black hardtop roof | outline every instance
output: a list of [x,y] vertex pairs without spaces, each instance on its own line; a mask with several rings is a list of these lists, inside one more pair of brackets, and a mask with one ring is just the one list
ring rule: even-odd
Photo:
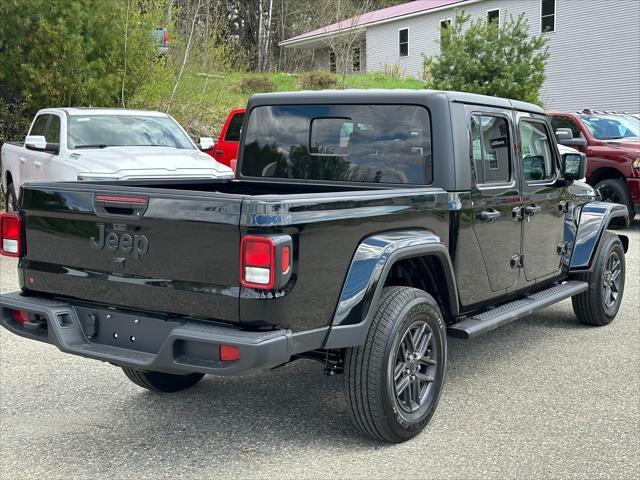
[[254,95],[249,99],[248,109],[262,105],[311,104],[343,104],[408,103],[427,106],[435,102],[453,102],[488,106],[491,107],[520,110],[544,115],[544,110],[539,106],[529,103],[497,97],[463,92],[431,90],[393,89],[351,89],[347,90],[329,90],[267,93]]

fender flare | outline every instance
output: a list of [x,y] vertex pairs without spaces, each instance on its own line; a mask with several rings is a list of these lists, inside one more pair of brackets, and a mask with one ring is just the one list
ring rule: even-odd
[[459,310],[457,289],[453,267],[447,247],[438,236],[427,230],[411,230],[409,231],[395,231],[376,234],[366,238],[360,243],[352,259],[333,318],[329,333],[325,342],[324,348],[339,348],[355,346],[363,344],[376,311],[376,306],[381,295],[386,278],[393,264],[400,260],[414,257],[433,256],[439,261],[445,274],[448,290],[449,308],[453,315],[457,315]]
[[[623,217],[625,220],[625,226],[629,225],[628,211],[626,206],[618,204],[602,202],[591,202],[584,205],[581,209],[572,251],[569,269],[572,271],[583,271],[592,269],[592,261],[596,254],[599,247],[602,234],[606,231],[610,221],[615,218]],[[626,252],[628,247],[628,238],[623,235],[619,235]]]

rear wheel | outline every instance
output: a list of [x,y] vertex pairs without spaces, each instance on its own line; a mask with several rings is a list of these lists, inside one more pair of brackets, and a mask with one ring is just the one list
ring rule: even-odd
[[[597,183],[595,187],[600,193],[603,201],[612,203],[616,203],[624,205],[627,207],[629,215],[629,220],[633,222],[634,212],[634,206],[632,202],[629,190],[626,182],[619,179],[606,179]],[[613,223],[620,222],[624,226],[624,219],[614,219]]]
[[427,425],[434,413],[440,397],[445,375],[447,350],[444,320],[434,299],[422,290],[406,287],[389,287],[384,290],[364,345],[348,349],[345,366],[347,391],[353,421],[362,432],[376,439],[391,442],[402,442],[415,436]]
[[573,309],[578,319],[585,324],[599,326],[607,325],[614,319],[618,312],[623,296],[625,281],[625,259],[623,246],[618,236],[610,232],[605,232],[601,240],[601,244],[594,262],[594,267],[592,271],[579,274],[575,276],[575,280],[586,281],[590,286],[585,292],[572,297]]
[[170,393],[186,389],[196,384],[203,378],[204,374],[200,373],[195,373],[184,375],[169,374],[160,372],[148,371],[122,367],[123,372],[132,382],[141,387],[153,391]]
[[17,211],[17,206],[18,204],[14,186],[13,183],[9,183],[7,189],[7,194],[5,200],[5,211],[9,213]]

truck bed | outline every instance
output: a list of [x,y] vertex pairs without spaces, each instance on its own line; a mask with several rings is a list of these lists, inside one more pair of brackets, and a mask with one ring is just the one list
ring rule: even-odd
[[[160,312],[174,317],[187,316],[231,323],[251,329],[286,327],[294,331],[321,327],[330,323],[352,256],[361,240],[374,232],[402,228],[421,228],[428,216],[442,238],[446,240],[448,233],[447,193],[437,187],[377,188],[354,185],[337,185],[219,180],[203,182],[177,181],[173,182],[65,183],[28,185],[23,188],[21,206],[26,222],[26,254],[20,265],[21,282],[24,290],[137,311]],[[240,240],[244,235],[280,234],[292,236],[294,254],[291,281],[282,291],[266,292],[240,286],[239,275]]]

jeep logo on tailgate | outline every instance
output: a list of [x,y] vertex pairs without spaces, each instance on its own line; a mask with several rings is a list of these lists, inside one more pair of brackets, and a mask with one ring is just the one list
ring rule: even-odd
[[134,258],[138,259],[139,257],[147,254],[149,249],[149,241],[147,236],[143,234],[136,234],[132,235],[127,233],[119,234],[113,231],[107,233],[105,224],[99,224],[99,238],[91,237],[90,239],[91,247],[97,250],[101,250],[105,247],[107,251],[114,252],[120,252],[126,254],[132,253]]

